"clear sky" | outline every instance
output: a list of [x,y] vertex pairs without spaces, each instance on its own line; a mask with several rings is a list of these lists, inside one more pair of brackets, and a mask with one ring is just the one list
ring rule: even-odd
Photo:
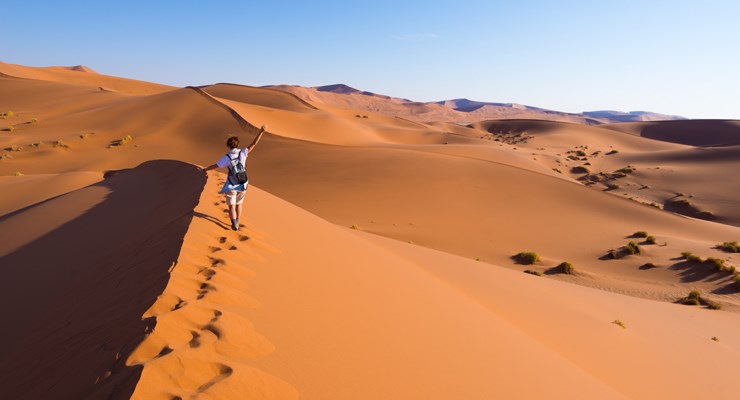
[[700,118],[740,118],[740,0],[670,1],[532,1],[348,1],[230,1],[224,0],[180,1],[60,1],[0,0],[2,27],[0,38],[0,61],[35,66],[82,64],[107,74],[181,86],[228,82],[252,85],[293,84],[308,86],[344,83],[359,89],[421,101],[428,101],[463,97],[483,101],[512,102],[571,112],[606,109],[627,111],[642,110]]

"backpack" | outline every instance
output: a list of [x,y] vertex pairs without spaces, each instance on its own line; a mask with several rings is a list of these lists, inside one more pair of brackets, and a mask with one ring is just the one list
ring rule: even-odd
[[239,155],[235,158],[231,158],[230,153],[226,153],[227,157],[230,159],[231,165],[228,169],[229,171],[229,181],[234,184],[242,184],[247,183],[248,179],[247,175],[246,170],[240,159]]

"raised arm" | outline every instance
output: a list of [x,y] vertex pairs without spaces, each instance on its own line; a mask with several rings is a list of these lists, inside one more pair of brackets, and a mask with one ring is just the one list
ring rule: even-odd
[[214,164],[207,167],[202,168],[201,170],[204,172],[218,168],[218,165],[216,164]]
[[264,133],[267,126],[266,125],[262,125],[258,134],[253,141],[247,148],[247,151],[250,152],[252,151],[254,147],[255,147],[262,137]]

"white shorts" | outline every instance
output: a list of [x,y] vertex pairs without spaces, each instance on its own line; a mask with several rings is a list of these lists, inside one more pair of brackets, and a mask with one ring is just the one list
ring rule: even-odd
[[244,191],[238,191],[234,190],[226,192],[225,195],[226,201],[228,205],[240,205],[243,203],[245,196],[246,190],[246,186]]

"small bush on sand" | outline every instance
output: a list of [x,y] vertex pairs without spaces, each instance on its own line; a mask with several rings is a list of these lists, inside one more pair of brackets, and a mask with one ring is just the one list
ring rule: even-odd
[[542,272],[528,269],[522,272],[524,272],[525,273],[538,276],[542,276]]
[[352,229],[357,230],[360,228],[356,225],[354,224],[349,228]]
[[639,238],[646,238],[649,236],[647,232],[645,231],[637,231],[632,234],[632,237]]
[[656,238],[653,236],[647,236],[645,240],[645,243],[648,244],[653,244],[653,245],[657,243]]
[[15,127],[11,125],[9,126],[5,129],[5,130],[9,132],[13,132],[15,129]]
[[658,268],[656,267],[658,266],[653,263],[649,262],[644,264],[639,268],[642,269],[651,269]]
[[24,176],[25,175],[21,172],[19,171],[15,173],[15,176],[18,177]]
[[552,170],[560,174],[562,174],[561,170],[560,170],[557,168],[553,168]]
[[537,262],[541,260],[540,259],[537,253],[530,251],[526,251],[528,252],[522,252],[518,253],[515,257],[518,262],[522,264],[529,265]]
[[691,202],[685,199],[672,199],[668,201],[675,206],[680,206],[684,207],[692,205],[691,204]]
[[624,329],[626,329],[626,325],[620,320],[616,319],[617,320],[612,321],[612,323],[621,327]]
[[5,149],[5,150],[13,152],[18,152],[22,151],[22,148],[16,145],[11,145],[10,147],[6,148]]
[[608,183],[606,184],[607,190],[615,190],[620,189],[620,185],[615,183]]
[[632,255],[641,253],[641,249],[639,245],[635,242],[631,241],[624,247],[627,252]]
[[733,253],[737,253],[740,252],[740,246],[739,246],[737,241],[733,241],[731,242],[724,242],[720,244],[718,244],[713,248],[718,249],[727,252]]
[[635,167],[631,166],[627,166],[625,167],[624,167],[613,172],[617,173],[628,174],[629,174],[635,171]]
[[32,118],[29,123],[34,124],[39,122],[40,121],[36,118]]
[[586,174],[590,172],[587,167],[581,166],[574,166],[576,167],[572,167],[570,171],[575,174],[586,173]]
[[717,337],[715,336],[710,339],[716,342],[718,342],[721,340]]
[[619,151],[615,149],[613,150],[612,150],[606,153],[606,155],[611,155],[619,153]]
[[689,262],[696,263],[702,263],[703,261],[701,257],[697,256],[692,254],[687,257],[686,256],[686,260]]
[[566,261],[562,262],[557,266],[555,268],[557,272],[567,274],[574,274],[574,269],[571,263]]
[[723,309],[722,308],[721,304],[707,299],[703,299],[708,309],[717,310]]
[[9,110],[9,111],[6,112],[2,115],[6,118],[10,118],[14,116],[14,112]]
[[710,265],[714,270],[719,271],[724,271],[729,268],[725,265],[725,261],[726,260],[713,257],[709,257],[703,262]]
[[64,148],[65,150],[70,148],[70,146],[61,140],[61,139],[54,142],[53,141],[53,146],[55,147]]
[[122,146],[126,145],[132,141],[133,141],[133,137],[131,135],[127,135],[121,139],[116,140],[112,141],[108,147],[108,148]]
[[680,258],[682,259],[686,259],[690,256],[694,254],[693,253],[686,251],[684,252],[682,252]]
[[698,290],[694,290],[690,292],[688,296],[680,300],[680,303],[686,305],[700,305],[701,303],[701,294]]

